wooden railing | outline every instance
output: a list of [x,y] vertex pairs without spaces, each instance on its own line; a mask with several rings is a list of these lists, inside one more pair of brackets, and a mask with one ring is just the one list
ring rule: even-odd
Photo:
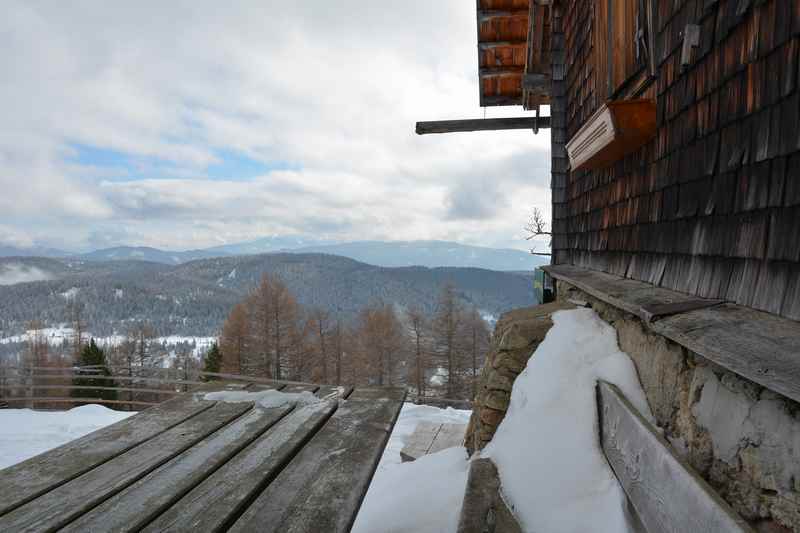
[[[129,410],[140,410],[160,403],[178,394],[190,391],[213,380],[220,380],[259,383],[275,383],[270,378],[226,373],[208,372],[197,369],[169,369],[153,367],[90,366],[56,367],[14,366],[0,366],[0,408],[62,409],[74,406],[92,403],[112,406],[116,409]],[[435,406],[441,408],[472,409],[471,400],[445,398],[432,396],[421,396],[409,393],[407,401],[419,404]],[[112,391],[116,392],[115,398],[102,398],[103,394],[80,394],[81,391],[102,392]],[[96,380],[98,385],[76,384],[75,380],[80,378]],[[281,380],[285,384],[301,384],[300,382]],[[106,370],[112,375],[104,375]]]

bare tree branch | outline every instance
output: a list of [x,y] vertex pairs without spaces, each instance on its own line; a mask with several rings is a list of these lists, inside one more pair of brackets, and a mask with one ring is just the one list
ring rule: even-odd
[[534,208],[530,219],[524,228],[530,235],[526,237],[526,240],[530,240],[541,235],[551,235],[551,232],[547,230],[547,221],[539,208]]

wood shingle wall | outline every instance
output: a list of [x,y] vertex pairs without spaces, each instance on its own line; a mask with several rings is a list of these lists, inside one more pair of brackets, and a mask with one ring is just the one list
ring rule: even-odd
[[[553,129],[553,262],[571,264],[621,275],[704,297],[719,298],[800,320],[800,56],[800,0],[661,0],[654,2],[657,78],[646,92],[656,98],[658,129],[655,139],[623,160],[601,170],[568,172]],[[553,120],[563,107],[567,141],[607,98],[606,81],[597,76],[595,12],[606,0],[564,0],[561,5],[565,59],[564,100],[554,101]],[[681,68],[682,37],[688,23],[700,26],[700,41],[687,68]],[[554,53],[559,38],[554,24]],[[554,56],[554,75],[559,67]]]

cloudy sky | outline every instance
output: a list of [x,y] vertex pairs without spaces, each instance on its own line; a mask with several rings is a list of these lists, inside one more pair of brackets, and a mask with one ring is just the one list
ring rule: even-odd
[[[241,241],[276,234],[299,234],[338,240],[384,239],[388,240],[443,239],[481,245],[526,248],[521,226],[534,205],[549,211],[549,135],[527,131],[418,136],[413,133],[415,120],[479,117],[474,3],[467,0],[364,0],[142,1],[133,2],[4,0],[0,24],[0,244],[45,245],[77,250],[125,244],[187,249]],[[521,108],[488,108],[488,117],[522,114]]]

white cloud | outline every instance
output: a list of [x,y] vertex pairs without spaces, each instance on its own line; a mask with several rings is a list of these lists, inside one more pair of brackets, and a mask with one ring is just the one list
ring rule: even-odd
[[[257,237],[269,233],[322,233],[334,238],[448,238],[480,244],[512,244],[532,204],[549,204],[548,135],[520,131],[417,137],[413,132],[415,120],[478,117],[474,8],[460,0],[369,3],[355,0],[303,2],[254,1],[229,3],[188,1],[119,3],[94,1],[42,2],[7,1],[0,29],[4,68],[0,70],[0,185],[7,193],[0,196],[0,211],[15,220],[2,222],[25,232],[50,235],[50,245],[87,245],[124,236],[124,243],[188,248]],[[255,178],[206,179],[209,165],[220,162],[222,150],[267,163],[284,162],[296,170],[277,171]],[[75,143],[125,153],[137,167],[118,179],[103,167],[76,164],[72,147]],[[522,113],[517,109],[489,109],[489,117]],[[523,205],[517,198],[535,192]]]

